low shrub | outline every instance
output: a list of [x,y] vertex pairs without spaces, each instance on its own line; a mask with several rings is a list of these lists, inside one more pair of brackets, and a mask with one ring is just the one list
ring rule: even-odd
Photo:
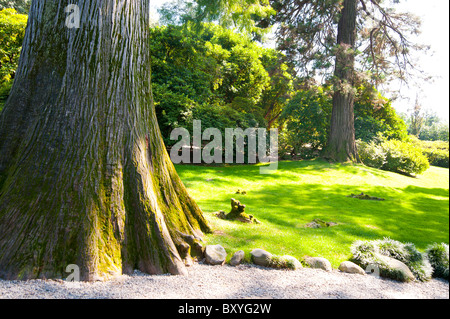
[[409,268],[417,280],[421,281],[425,281],[431,278],[433,271],[432,266],[428,260],[426,255],[418,251],[413,243],[408,243],[406,244],[387,238],[382,240],[366,241],[356,241],[351,247],[351,251],[353,255],[353,261],[364,267],[375,264],[379,266],[381,276],[401,281],[406,281],[405,275],[401,272],[395,269],[391,269],[378,257],[379,255],[393,258],[402,262]]
[[433,276],[439,278],[443,278],[449,281],[449,245],[443,243],[439,244],[435,243],[426,248],[426,253],[427,257],[431,264],[434,270],[433,272]]
[[418,139],[417,137],[411,136],[410,139],[412,144],[417,147],[420,148],[423,153],[428,159],[431,165],[445,168],[449,168],[449,142],[443,141],[423,141]]
[[390,140],[382,143],[381,146],[383,150],[386,154],[386,162],[382,169],[390,171],[401,173],[410,174],[421,174],[425,172],[430,166],[428,159],[424,156],[420,149],[414,146],[410,143],[396,140]]
[[382,169],[386,162],[386,155],[383,149],[376,142],[372,141],[368,143],[358,140],[357,145],[358,152],[361,160],[365,165],[379,169]]
[[358,141],[357,145],[361,161],[366,165],[372,167],[389,171],[410,175],[416,175],[424,173],[430,166],[428,159],[423,154],[420,149],[410,143],[396,140],[385,140],[380,143],[373,141],[369,143]]

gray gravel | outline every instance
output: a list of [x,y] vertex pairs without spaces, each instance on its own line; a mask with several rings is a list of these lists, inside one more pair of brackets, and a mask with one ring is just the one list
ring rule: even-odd
[[136,272],[131,276],[121,276],[107,282],[88,283],[55,281],[51,280],[11,281],[0,280],[0,299],[63,299],[70,298],[146,299],[236,299],[250,298],[279,299],[384,299],[449,299],[449,285],[447,281],[434,279],[424,283],[415,282],[409,283],[401,283],[389,280],[376,278],[370,275],[355,275],[343,273],[336,270],[330,273],[322,270],[305,268],[295,271],[269,269],[253,265],[241,265],[237,267],[225,266],[210,266],[202,264],[196,264],[189,268],[189,276],[151,276]]

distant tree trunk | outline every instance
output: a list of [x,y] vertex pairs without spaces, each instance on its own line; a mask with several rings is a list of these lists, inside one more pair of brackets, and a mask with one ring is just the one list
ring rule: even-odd
[[354,80],[355,46],[357,32],[356,28],[357,8],[357,0],[344,0],[343,7],[338,27],[338,37],[337,42],[338,46],[336,54],[335,71],[335,92],[333,98],[333,106],[330,131],[327,145],[324,151],[324,157],[330,160],[338,162],[345,162],[350,161],[355,162],[359,162],[355,139],[354,116],[354,94],[353,84]]
[[200,209],[188,194],[166,152],[158,126],[152,99],[150,75],[150,56],[148,47],[149,25],[149,0],[77,0],[81,15],[81,29],[70,29],[65,26],[67,0],[33,0],[20,61],[12,91],[0,118],[0,277],[7,279],[60,278],[68,275],[65,271],[67,264],[79,265],[82,280],[89,281],[115,274],[130,273],[135,269],[151,274],[186,274],[185,263],[190,263],[190,248],[195,248],[202,234],[211,231]]

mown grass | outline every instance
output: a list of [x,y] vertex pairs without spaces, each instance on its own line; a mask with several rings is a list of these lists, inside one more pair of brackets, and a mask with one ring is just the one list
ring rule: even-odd
[[[414,243],[418,249],[424,250],[429,244],[436,242],[449,243],[449,169],[432,167],[417,179],[389,172],[382,171],[360,165],[333,164],[320,160],[294,162],[280,162],[278,171],[271,175],[260,175],[258,165],[205,166],[177,165],[177,171],[192,195],[205,213],[215,232],[205,237],[208,244],[221,244],[230,254],[238,250],[245,250],[247,260],[250,251],[255,248],[261,248],[277,255],[291,255],[301,260],[305,256],[321,256],[329,259],[335,268],[339,263],[350,258],[350,245],[356,240],[370,240],[388,237],[400,241]],[[230,212],[230,198],[236,198],[246,205],[246,212],[255,216],[262,224],[252,225],[218,219],[212,213],[221,210]],[[316,218],[339,223],[336,227],[317,229],[306,228],[303,226]],[[365,201],[347,197],[352,193],[358,194],[362,192],[387,199],[383,201]],[[247,195],[235,194],[238,189],[246,190]]]

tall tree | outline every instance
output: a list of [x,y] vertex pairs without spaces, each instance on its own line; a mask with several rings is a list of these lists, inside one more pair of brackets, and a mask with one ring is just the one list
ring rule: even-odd
[[410,133],[415,136],[419,137],[423,127],[425,118],[422,113],[422,107],[419,101],[419,98],[417,94],[414,107],[411,113],[411,115],[410,122],[411,120],[410,129]]
[[66,265],[75,264],[79,266],[82,280],[90,281],[118,273],[130,273],[135,269],[152,274],[170,273],[185,274],[192,255],[198,250],[202,233],[211,230],[200,209],[188,194],[166,152],[157,123],[152,98],[150,75],[150,54],[148,48],[149,22],[149,0],[79,0],[80,28],[67,29],[65,8],[70,2],[66,0],[33,0],[18,69],[12,91],[0,118],[0,277],[9,279],[58,278],[66,276]]
[[334,79],[335,83],[331,121],[331,125],[327,145],[324,152],[324,157],[335,161],[342,162],[351,161],[360,162],[356,146],[354,119],[354,104],[355,94],[354,90],[355,48],[357,33],[357,28],[356,24],[357,16],[357,0],[344,0],[338,24],[337,41],[337,46],[335,49],[335,64]]
[[[355,142],[353,105],[355,84],[359,82],[370,82],[375,86],[394,77],[406,80],[414,68],[410,54],[414,49],[423,49],[427,47],[409,42],[408,35],[420,33],[420,19],[408,13],[397,13],[390,5],[400,1],[365,0],[270,0],[269,4],[276,11],[275,15],[267,8],[267,0],[208,0],[208,5],[202,0],[196,0],[200,12],[197,16],[215,18],[220,21],[246,21],[243,28],[251,32],[251,25],[264,29],[271,25],[277,26],[276,35],[278,49],[284,52],[290,61],[296,64],[299,74],[305,77],[313,77],[322,74],[326,79],[334,65],[334,75],[331,80],[335,88],[332,121],[328,142],[323,156],[336,161],[358,161],[358,157]],[[243,8],[256,5],[265,8],[266,14],[242,14],[239,10],[229,12],[236,7]]]
[[387,6],[383,0],[327,0],[309,1],[287,0],[272,0],[271,4],[277,12],[273,22],[278,23],[278,47],[285,52],[292,61],[296,62],[300,73],[306,76],[316,76],[318,71],[326,73],[334,63],[334,74],[331,81],[334,86],[332,121],[327,146],[324,151],[324,157],[340,162],[351,161],[359,161],[355,142],[354,119],[354,91],[359,82],[369,82],[376,86],[395,77],[405,81],[414,69],[410,56],[411,50],[427,48],[408,41],[407,35],[419,33],[420,20],[409,13],[399,13]]

